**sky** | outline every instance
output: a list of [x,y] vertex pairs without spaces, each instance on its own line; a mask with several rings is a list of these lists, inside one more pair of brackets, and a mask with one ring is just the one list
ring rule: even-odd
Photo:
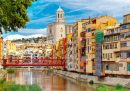
[[90,16],[92,18],[99,16],[108,15],[110,16],[113,15],[113,17],[117,19],[119,24],[123,22],[123,15],[128,14],[130,13],[130,0],[37,0],[37,2],[33,2],[31,8],[30,6],[27,10],[27,13],[30,19],[30,22],[27,22],[26,29],[19,29],[18,32],[13,32],[3,33],[2,38],[3,36],[4,40],[11,39],[9,40],[18,39],[27,38],[45,36],[47,35],[47,24],[53,22],[55,22],[55,11],[59,8],[59,4],[64,11],[65,13],[65,23],[68,24],[74,24],[74,21],[76,21],[76,19],[84,19],[89,17]]

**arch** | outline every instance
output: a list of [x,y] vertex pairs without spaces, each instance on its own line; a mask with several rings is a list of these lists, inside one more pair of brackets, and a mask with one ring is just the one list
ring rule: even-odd
[[58,17],[59,19],[59,15],[58,13]]
[[61,13],[61,17],[62,19],[62,15]]

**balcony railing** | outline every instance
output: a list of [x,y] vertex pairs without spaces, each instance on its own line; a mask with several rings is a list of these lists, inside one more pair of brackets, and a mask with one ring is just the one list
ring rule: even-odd
[[116,31],[113,31],[105,33],[104,34],[104,35],[108,35],[120,33],[120,30]]
[[82,60],[86,60],[86,55],[85,57],[81,57]]
[[86,52],[82,51],[84,52],[81,52],[81,55],[84,56],[86,55]]

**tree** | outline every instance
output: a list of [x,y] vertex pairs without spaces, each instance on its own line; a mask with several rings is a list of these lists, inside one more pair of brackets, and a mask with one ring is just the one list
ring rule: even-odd
[[30,3],[38,0],[0,0],[0,31],[2,34],[2,27],[5,31],[6,34],[8,31],[12,32],[10,31],[18,32],[18,29],[21,28],[26,28],[26,22],[29,22],[30,20],[28,17],[27,12],[26,14],[26,9],[27,11],[28,7],[32,6],[32,3]]
[[27,49],[27,47],[24,48]]

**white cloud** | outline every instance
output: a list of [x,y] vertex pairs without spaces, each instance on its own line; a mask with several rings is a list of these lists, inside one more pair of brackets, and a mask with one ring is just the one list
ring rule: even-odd
[[47,28],[43,28],[45,29],[19,29],[18,32],[21,33],[30,33],[43,34],[45,35],[47,32]]
[[[83,11],[84,14],[86,14],[85,12],[87,12],[87,10],[91,10],[93,12],[97,12],[98,15],[99,13],[103,15],[109,15],[109,16],[113,14],[113,15],[115,18],[118,17],[122,17],[123,15],[123,6],[124,8],[124,14],[126,14],[130,13],[129,11],[130,9],[130,0],[41,0],[38,2],[43,3],[48,2],[60,4],[63,7],[70,9],[71,11],[67,13],[78,11]],[[89,12],[87,15],[89,16],[90,14]],[[86,18],[88,18],[87,16]]]
[[35,20],[31,20],[30,22],[27,23],[30,24],[34,24],[32,23],[39,24],[44,23],[44,24],[48,22],[49,21],[55,21],[55,17],[54,16],[56,15],[53,15],[45,17]]
[[44,37],[47,35],[39,34],[30,35],[26,36],[18,34],[14,34],[16,35],[10,35],[5,38],[4,39],[5,42],[8,38],[8,40],[19,39],[26,38],[24,39],[29,38],[33,38],[34,36],[34,38],[43,36]]

